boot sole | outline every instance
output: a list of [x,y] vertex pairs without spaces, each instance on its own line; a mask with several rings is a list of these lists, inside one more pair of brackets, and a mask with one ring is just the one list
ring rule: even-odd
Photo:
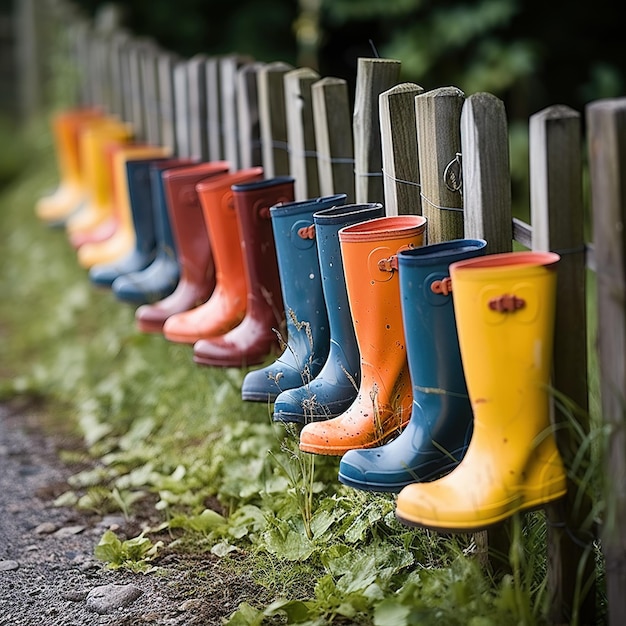
[[478,532],[492,527],[508,519],[517,513],[526,512],[542,508],[546,505],[551,503],[563,497],[567,494],[567,489],[565,488],[552,494],[539,497],[528,501],[524,501],[517,506],[500,514],[486,518],[481,519],[479,524],[475,525],[466,524],[442,523],[435,521],[416,521],[405,517],[396,510],[395,514],[398,521],[408,526],[424,528],[437,531],[452,533],[467,533]]

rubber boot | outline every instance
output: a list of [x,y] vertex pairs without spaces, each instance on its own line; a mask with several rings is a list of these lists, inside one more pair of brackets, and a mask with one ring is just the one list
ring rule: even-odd
[[229,164],[224,161],[215,161],[210,163],[203,163],[184,168],[166,171],[163,174],[168,210],[177,252],[178,263],[180,270],[180,279],[175,290],[169,297],[172,307],[177,310],[182,311],[195,307],[208,299],[215,287],[215,267],[207,228],[196,188],[197,183],[208,178],[219,178],[228,172]]
[[284,324],[284,311],[269,207],[281,203],[294,201],[294,178],[286,176],[256,182],[233,185],[235,208],[239,223],[247,288],[246,313],[241,323],[222,336],[200,340],[194,344],[193,360],[198,364],[232,367],[244,367],[261,363],[271,354],[280,352],[278,336]]
[[349,306],[338,232],[343,227],[384,216],[384,209],[381,203],[364,203],[335,207],[317,212],[313,214],[322,282],[322,286],[329,322],[330,339],[329,354],[321,370],[313,380],[296,388],[283,391],[275,399],[273,417],[274,421],[301,423],[329,419],[338,416],[348,409],[356,397],[360,380],[360,356]]
[[130,160],[151,157],[163,157],[168,155],[169,149],[162,147],[136,144],[117,146],[111,148],[112,170],[112,181],[114,192],[113,212],[116,223],[116,227],[111,236],[101,241],[94,241],[83,244],[77,251],[77,258],[80,265],[86,268],[90,268],[97,264],[113,263],[131,253],[136,243],[136,239],[131,212],[127,168],[127,164]]
[[329,354],[321,370],[313,380],[299,387],[281,392],[275,399],[273,417],[274,421],[301,423],[323,420],[338,416],[349,408],[356,397],[360,380],[360,356],[349,307],[338,233],[342,227],[385,216],[384,208],[379,202],[347,205],[322,210],[313,214],[324,298],[329,322],[330,339]]
[[117,222],[112,212],[113,192],[113,185],[111,164],[107,160],[106,146],[129,144],[132,140],[132,127],[113,118],[108,118],[103,124],[90,125],[81,133],[80,142],[80,155],[85,168],[85,176],[90,194],[87,199],[79,209],[67,219],[65,227],[69,240],[73,247],[78,248],[89,240],[87,235],[96,229],[109,227],[110,232],[109,237],[114,231]]
[[[152,188],[150,177],[150,168],[152,164],[157,162],[164,166],[180,164],[181,159],[155,158],[130,160],[126,164],[128,190],[133,228],[135,235],[135,246],[126,256],[119,260],[106,264],[97,264],[89,269],[89,278],[95,286],[110,288],[114,280],[119,276],[143,270],[154,261],[156,250],[156,240],[153,205]],[[190,159],[186,164],[192,164]]]
[[182,159],[179,165],[168,166],[155,162],[150,167],[150,175],[153,203],[156,245],[156,252],[154,261],[145,269],[120,276],[114,280],[111,286],[112,292],[120,301],[139,305],[158,301],[168,296],[175,290],[180,278],[180,273],[175,245],[168,211],[162,172],[179,167],[189,167],[188,159]]
[[67,217],[73,213],[85,198],[85,188],[81,173],[78,130],[81,122],[102,117],[102,111],[96,108],[80,108],[61,112],[54,116],[51,123],[54,138],[56,159],[59,176],[59,182],[57,188],[51,193],[40,198],[36,203],[35,210],[37,217],[51,226],[63,226]]
[[560,256],[554,253],[534,252],[512,252],[453,263],[450,268],[459,341],[467,385],[474,416],[474,433],[463,460],[452,472],[434,482],[410,484],[399,492],[395,514],[402,523],[451,532],[474,532],[498,523],[521,511],[538,507],[566,494],[566,475],[550,424],[549,387],[552,358],[555,311],[556,269]]
[[484,254],[486,244],[484,240],[459,239],[403,251],[398,254],[399,276],[402,313],[409,369],[412,384],[413,402],[411,418],[407,426],[397,438],[377,448],[349,450],[341,459],[339,470],[339,481],[354,488],[365,490],[397,492],[410,483],[433,480],[453,470],[463,457],[471,438],[473,423],[473,416],[465,381],[457,335],[449,270],[450,263]]
[[235,211],[232,185],[262,180],[263,167],[255,167],[201,181],[196,187],[206,223],[215,265],[216,287],[207,301],[194,308],[183,311],[169,297],[153,305],[147,305],[136,312],[137,324],[142,330],[147,321],[154,328],[158,327],[169,341],[193,345],[196,341],[225,334],[239,324],[243,320],[246,311],[247,289],[237,216]]
[[339,233],[349,303],[356,337],[360,352],[360,385],[356,399],[344,413],[330,420],[306,424],[301,431],[299,447],[306,452],[329,455],[341,455],[351,449],[378,446],[399,433],[410,419],[412,401],[411,383],[408,368],[402,320],[397,262],[397,255],[400,250],[413,248],[423,245],[426,222],[424,216],[405,215],[384,217],[342,228]]
[[287,339],[283,353],[274,363],[250,372],[245,376],[242,386],[242,399],[248,401],[273,402],[281,391],[300,387],[318,375],[328,356],[330,338],[328,317],[324,300],[313,218],[314,212],[345,204],[346,194],[338,194],[309,200],[292,202],[272,207],[270,211],[274,235],[283,300],[286,316]]

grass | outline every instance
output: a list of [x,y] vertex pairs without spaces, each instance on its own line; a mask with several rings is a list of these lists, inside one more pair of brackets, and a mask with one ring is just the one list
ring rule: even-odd
[[323,624],[457,624],[545,623],[546,580],[545,517],[539,512],[516,518],[512,525],[511,574],[497,578],[479,564],[474,538],[462,535],[452,537],[403,527],[393,516],[393,496],[359,492],[340,485],[336,479],[338,458],[316,457],[314,463],[298,457],[292,434],[272,423],[267,405],[241,402],[240,389],[246,370],[199,367],[192,362],[191,347],[166,342],[161,335],[143,335],[135,329],[133,308],[116,300],[110,291],[94,288],[81,268],[63,230],[50,229],[37,220],[33,208],[38,197],[58,183],[47,119],[39,119],[21,131],[0,126],[2,145],[19,145],[0,190],[0,247],[4,256],[0,281],[0,400],[36,398],[44,402],[53,429],[59,424],[83,438],[86,450],[64,450],[64,459],[86,463],[87,469],[76,474],[59,502],[98,511],[119,510],[130,517],[141,506],[153,523],[145,531],[148,538],[170,532],[167,549],[189,553],[211,551],[263,584],[280,603],[269,607],[243,605],[231,623],[260,623],[281,614],[286,623]]

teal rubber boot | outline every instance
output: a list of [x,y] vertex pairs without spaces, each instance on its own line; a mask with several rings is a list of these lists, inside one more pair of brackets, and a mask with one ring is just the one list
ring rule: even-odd
[[328,357],[319,374],[311,381],[298,387],[281,392],[277,397],[274,405],[273,420],[279,422],[305,423],[333,418],[344,412],[356,398],[360,379],[360,354],[356,340],[348,300],[338,233],[342,227],[385,216],[384,209],[381,203],[365,203],[342,205],[317,212],[313,214],[324,298],[326,304],[330,333],[330,344]]
[[299,387],[315,377],[320,371],[328,356],[330,337],[327,313],[322,288],[313,214],[317,211],[345,204],[346,194],[338,194],[304,201],[297,201],[276,205],[270,208],[286,321],[287,338],[284,351],[279,358],[266,367],[251,371],[245,376],[242,386],[242,400],[249,401],[273,402],[281,391]]
[[451,263],[485,254],[485,240],[459,239],[402,251],[398,255],[401,302],[408,361],[413,393],[413,404],[410,422],[396,439],[376,448],[348,450],[340,461],[339,480],[344,484],[362,490],[386,492],[398,492],[408,484],[433,480],[451,471],[463,458],[471,437],[473,426],[473,414],[466,386],[459,346],[453,304],[453,293],[448,268]]

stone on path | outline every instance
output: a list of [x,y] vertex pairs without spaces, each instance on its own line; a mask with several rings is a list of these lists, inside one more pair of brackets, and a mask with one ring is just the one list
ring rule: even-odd
[[131,584],[121,585],[110,584],[96,587],[89,592],[86,599],[87,608],[99,614],[105,614],[113,612],[132,603],[143,593],[141,589]]
[[0,561],[0,571],[7,571],[14,570],[19,568],[19,564],[17,561],[13,560],[2,560],[4,561]]

